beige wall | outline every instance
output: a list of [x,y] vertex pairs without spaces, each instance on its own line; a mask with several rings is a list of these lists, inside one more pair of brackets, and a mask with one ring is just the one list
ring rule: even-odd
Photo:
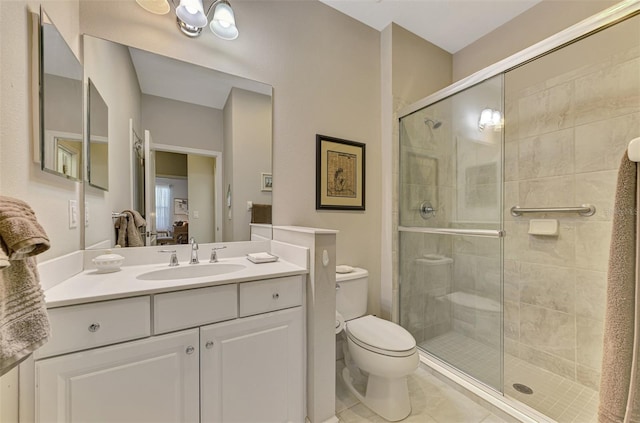
[[452,58],[450,53],[425,40],[396,24],[392,24],[392,38],[393,91],[397,108],[410,104],[451,84],[453,67]]
[[131,155],[130,141],[129,119],[133,119],[135,131],[141,136],[141,92],[128,50],[122,46],[116,45],[94,37],[87,37],[84,41],[84,57],[85,81],[90,78],[108,107],[109,163],[109,192],[87,186],[85,200],[89,207],[90,223],[85,229],[85,245],[90,246],[105,240],[111,240],[114,245],[115,232],[112,225],[111,212],[118,212],[131,208],[131,181],[132,167],[128,159]]
[[272,173],[272,114],[272,97],[236,88],[232,88],[229,101],[230,113],[231,136],[230,143],[225,150],[225,155],[232,151],[230,156],[231,160],[226,162],[231,167],[232,177],[224,182],[224,187],[231,183],[232,201],[232,213],[233,219],[230,223],[232,227],[230,233],[225,233],[225,239],[237,241],[246,241],[250,240],[249,225],[251,218],[251,211],[247,209],[247,201],[259,204],[272,204],[272,192],[266,191],[261,191],[261,173]]
[[45,74],[44,79],[44,83],[46,94],[44,103],[45,115],[47,118],[45,126],[49,130],[59,131],[76,134],[82,139],[83,121],[82,103],[83,95],[82,81],[50,74]]
[[[40,256],[41,260],[61,255],[79,249],[79,228],[68,229],[68,200],[78,200],[79,183],[70,181],[41,172],[38,164],[33,162],[33,153],[31,127],[31,107],[33,106],[30,76],[30,46],[28,4],[32,4],[33,10],[38,10],[39,2],[15,1],[1,1],[0,6],[0,55],[2,62],[0,93],[0,148],[1,152],[0,173],[0,194],[18,198],[30,203],[38,219],[53,241],[51,249]],[[76,56],[80,57],[78,40],[79,26],[77,0],[66,2],[45,2],[44,6],[62,34],[70,44]]]
[[595,0],[583,1],[561,0],[542,0],[540,3],[468,46],[455,53],[453,57],[453,80],[457,81],[479,70],[499,61],[587,18],[619,2],[618,0]]
[[178,177],[187,178],[188,175],[187,170],[188,169],[187,162],[187,155],[180,153],[176,153],[161,151],[156,151],[155,161],[156,175],[162,177]]
[[222,151],[222,110],[150,95],[142,94],[141,113],[142,127],[151,131],[154,143],[214,151]]
[[[188,188],[189,210],[189,232],[199,243],[210,242],[215,239],[215,177],[216,159],[211,157],[204,157],[191,154],[187,156],[188,166]],[[204,260],[209,251],[201,253],[201,259]]]

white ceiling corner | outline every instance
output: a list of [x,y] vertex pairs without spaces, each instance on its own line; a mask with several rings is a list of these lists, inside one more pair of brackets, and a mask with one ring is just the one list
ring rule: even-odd
[[369,26],[380,31],[393,22],[452,54],[467,46],[540,2],[542,0],[319,0],[329,6]]

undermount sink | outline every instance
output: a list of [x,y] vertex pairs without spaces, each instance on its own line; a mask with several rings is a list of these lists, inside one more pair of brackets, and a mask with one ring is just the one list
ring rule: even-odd
[[242,270],[246,268],[246,266],[239,264],[216,263],[212,264],[205,264],[187,265],[176,267],[170,267],[141,274],[135,278],[139,280],[150,280],[154,281],[163,280],[173,280],[195,278],[210,276],[215,276],[234,272]]

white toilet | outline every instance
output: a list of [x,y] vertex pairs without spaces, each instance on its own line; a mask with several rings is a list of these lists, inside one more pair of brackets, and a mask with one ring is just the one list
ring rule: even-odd
[[[415,339],[409,332],[395,323],[366,314],[367,305],[368,273],[365,269],[355,268],[350,273],[336,273],[336,319],[345,322],[344,332],[346,337],[345,358],[346,365],[342,374],[345,383],[349,389],[363,404],[388,421],[397,421],[406,418],[411,412],[407,382],[407,376],[417,369],[419,360]],[[354,379],[361,370],[368,375],[365,392],[361,393],[354,386]]]

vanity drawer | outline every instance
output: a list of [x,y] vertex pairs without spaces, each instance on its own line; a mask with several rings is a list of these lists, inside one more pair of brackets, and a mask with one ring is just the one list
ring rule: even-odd
[[51,335],[49,341],[33,355],[36,359],[110,344],[150,336],[150,300],[148,296],[101,302],[80,305],[49,309],[48,313],[51,327]]
[[241,283],[240,286],[240,317],[243,317],[297,306],[302,304],[302,278],[299,276],[292,276],[282,278]]
[[238,310],[237,284],[232,284],[160,294],[154,296],[154,335],[173,331],[236,318]]

